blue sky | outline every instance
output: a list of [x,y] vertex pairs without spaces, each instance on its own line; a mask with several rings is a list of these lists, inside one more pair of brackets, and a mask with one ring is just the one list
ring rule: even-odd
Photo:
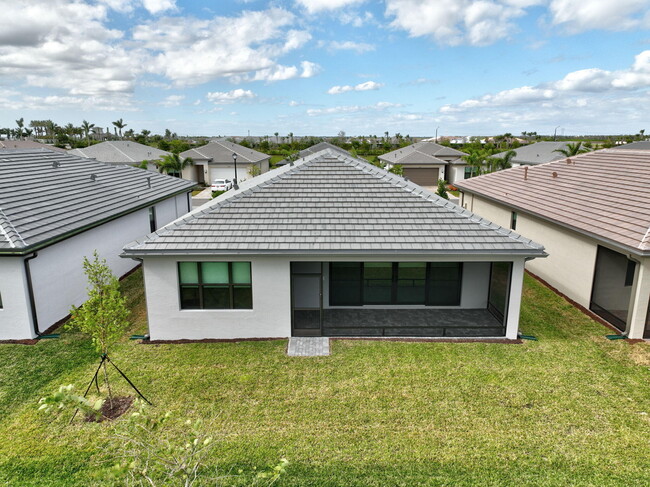
[[351,135],[380,135],[386,131],[417,136],[433,135],[438,127],[440,135],[473,135],[528,131],[551,134],[557,125],[566,134],[635,133],[648,127],[650,99],[650,0],[386,0],[381,2],[357,0],[197,1],[167,0],[33,0],[2,5],[5,17],[14,20],[0,29],[0,127],[14,127],[16,118],[46,119],[79,125],[83,119],[104,127],[120,117],[134,130],[171,131],[186,135],[265,135],[293,133],[297,135],[333,135],[342,130]]

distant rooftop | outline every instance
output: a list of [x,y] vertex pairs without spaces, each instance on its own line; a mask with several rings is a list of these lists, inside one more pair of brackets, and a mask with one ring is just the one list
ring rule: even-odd
[[[347,156],[351,156],[350,152],[349,152],[335,145],[328,142],[320,142],[316,144],[297,153],[297,158],[303,158],[315,153],[323,150],[328,149],[338,152]],[[289,159],[285,159],[277,163],[278,167],[289,163]]]
[[174,195],[189,191],[195,184],[185,180],[131,167],[106,164],[68,154],[42,150],[0,150],[0,253],[25,253],[43,246],[58,239],[84,230]]
[[461,191],[475,194],[508,206],[624,247],[637,254],[650,255],[650,152],[608,149],[583,154],[570,158],[570,164],[564,156],[561,160],[531,167],[517,167],[460,181],[456,185]]
[[223,140],[221,141],[213,141],[207,144],[181,153],[180,156],[184,158],[190,157],[196,161],[208,161],[216,163],[233,163],[232,153],[236,153],[238,157],[237,161],[244,163],[251,162],[255,163],[270,158],[270,156],[249,148]]
[[379,160],[393,164],[405,165],[414,164],[425,164],[444,165],[448,163],[445,159],[452,159],[451,163],[466,163],[460,158],[468,154],[458,150],[432,142],[423,142],[414,143],[410,145],[379,156]]
[[139,241],[126,245],[124,255],[252,253],[297,253],[354,254],[391,252],[445,255],[469,254],[490,255],[494,254],[544,256],[543,247],[509,230],[498,226],[400,177],[378,168],[364,161],[327,149],[243,183],[238,190],[231,190],[184,217]]
[[53,145],[45,144],[32,140],[17,140],[0,140],[0,150],[3,149],[46,149],[58,152],[68,152],[64,149],[60,148]]
[[82,149],[78,149],[70,150],[69,153],[77,156],[96,159],[97,161],[115,164],[138,164],[145,160],[150,161],[158,160],[171,153],[150,146],[131,141],[107,141],[101,143],[92,145]]
[[567,144],[573,142],[559,142],[545,141],[531,144],[512,149],[493,155],[492,157],[504,157],[506,153],[512,150],[516,153],[511,162],[523,165],[536,165],[554,161],[566,157],[562,154],[554,151],[567,148]]
[[650,141],[638,141],[613,147],[612,149],[617,150],[650,150]]

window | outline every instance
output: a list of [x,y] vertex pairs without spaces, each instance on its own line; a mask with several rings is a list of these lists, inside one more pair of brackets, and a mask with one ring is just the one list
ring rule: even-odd
[[149,207],[149,216],[150,232],[154,233],[157,228],[156,219],[156,214],[155,207],[151,206],[153,207]]
[[252,299],[251,266],[250,262],[180,262],[178,265],[181,309],[252,309]]
[[511,214],[510,229],[515,230],[516,230],[517,222],[517,213],[513,211]]
[[332,262],[330,266],[329,293],[329,305],[335,306],[394,305],[460,306],[462,271],[462,263],[455,262],[445,263],[403,262],[398,263],[380,262],[357,263],[353,262]]
[[3,309],[2,297],[0,293],[0,309]]
[[466,166],[464,169],[464,179],[468,179],[472,177],[474,168],[469,166]]

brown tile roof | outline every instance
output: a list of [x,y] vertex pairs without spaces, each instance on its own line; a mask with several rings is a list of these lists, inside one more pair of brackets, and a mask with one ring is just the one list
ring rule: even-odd
[[650,255],[650,151],[601,150],[570,158],[571,164],[565,159],[527,168],[527,178],[524,180],[526,167],[518,167],[461,181],[456,184],[462,191],[482,196],[518,210],[532,214],[627,248],[638,254]]

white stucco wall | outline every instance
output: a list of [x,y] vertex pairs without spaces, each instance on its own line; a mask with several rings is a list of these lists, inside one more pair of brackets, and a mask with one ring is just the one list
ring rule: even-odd
[[458,165],[451,165],[450,167],[448,183],[452,184],[458,181],[464,180],[465,170],[465,165],[456,164]]
[[[105,259],[115,275],[122,276],[137,265],[136,261],[118,257],[124,245],[150,232],[148,208],[145,208],[94,228],[45,248],[37,251],[38,256],[30,261],[30,265],[39,329],[42,332],[69,314],[71,305],[79,306],[87,298],[86,289],[87,283],[82,264],[84,255],[90,257],[95,249]],[[188,211],[188,194],[181,194],[156,204],[156,216],[158,228],[178,218]],[[7,330],[8,335],[16,333],[12,338],[31,338],[35,336],[29,312],[29,304],[25,305],[21,299],[16,296],[15,301],[7,299],[7,306],[26,308],[21,320],[16,320]],[[2,258],[0,264],[6,260],[15,260],[22,266],[22,258]],[[18,270],[12,269],[14,276],[22,275],[23,271],[21,266]],[[29,330],[29,336],[24,336],[24,330]]]
[[16,340],[32,338],[34,334],[31,327],[30,310],[26,282],[24,278],[24,266],[22,257],[0,257],[0,296],[2,300],[2,309],[0,309],[0,340]]
[[[240,256],[236,258],[216,256],[212,258],[156,257],[144,258],[144,274],[150,335],[152,340],[201,339],[230,339],[287,337],[291,336],[291,298],[290,263],[308,259],[299,257],[269,256]],[[253,310],[180,310],[178,261],[240,261],[251,262]],[[464,263],[461,308],[481,309],[487,307],[490,263],[484,259],[477,258]],[[493,260],[516,261],[515,268],[520,275],[513,277],[515,292],[509,313],[508,326],[510,335],[516,334],[519,317],[519,303],[524,259],[502,258]],[[430,261],[435,259],[424,256],[400,259],[377,256],[361,259],[365,261]],[[324,265],[323,305],[328,308],[327,279],[327,265]],[[324,258],[323,262],[338,261],[359,261],[359,257]],[[458,258],[448,257],[434,260],[458,261]],[[421,306],[403,306],[403,308],[416,308]]]
[[[193,339],[218,338],[224,339],[274,337],[289,337],[291,332],[290,268],[288,259],[281,259],[270,257],[244,257],[237,259],[220,258],[210,259],[178,259],[169,257],[148,257],[144,263],[144,274],[150,337],[154,340]],[[251,262],[253,310],[180,310],[180,304],[177,261],[193,261],[211,260],[220,262],[233,261]]]

